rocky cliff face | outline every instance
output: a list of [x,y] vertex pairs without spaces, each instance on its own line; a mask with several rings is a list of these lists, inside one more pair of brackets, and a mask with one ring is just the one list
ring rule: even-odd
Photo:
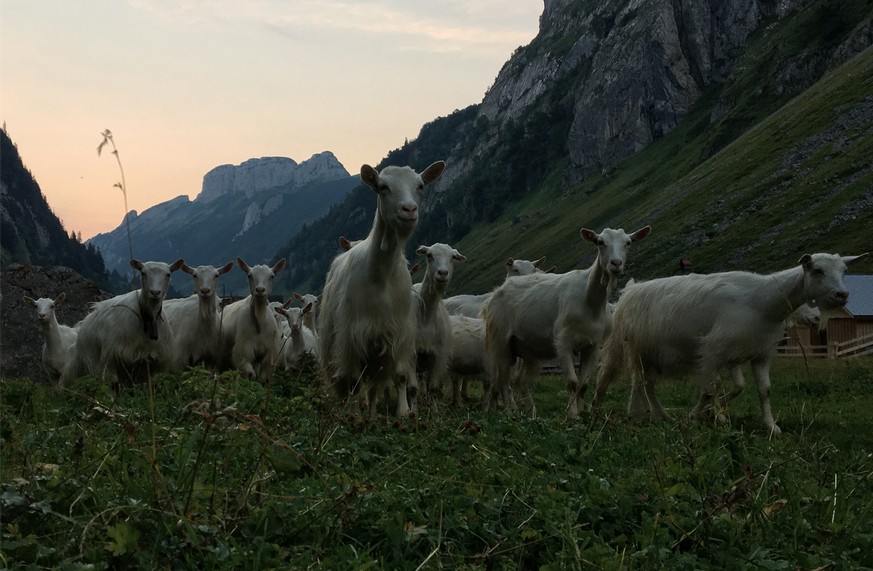
[[500,142],[500,134],[515,122],[524,122],[557,89],[567,90],[572,102],[572,118],[565,139],[569,162],[567,182],[576,182],[588,172],[613,165],[634,154],[673,129],[710,85],[726,81],[749,37],[763,21],[782,18],[804,3],[800,0],[725,0],[718,2],[699,2],[692,0],[608,0],[597,2],[578,0],[545,0],[538,36],[527,46],[520,48],[504,66],[480,105],[479,117],[488,121],[490,136],[480,137],[475,150],[453,158],[436,189],[440,192],[470,172],[479,158]]
[[267,157],[248,160],[238,165],[222,165],[214,168],[204,176],[201,192],[195,200],[201,203],[207,203],[221,196],[233,193],[242,193],[248,197],[265,190],[282,186],[296,187],[318,181],[328,181],[346,178],[350,175],[330,151],[324,151],[299,164],[293,159],[285,157]]

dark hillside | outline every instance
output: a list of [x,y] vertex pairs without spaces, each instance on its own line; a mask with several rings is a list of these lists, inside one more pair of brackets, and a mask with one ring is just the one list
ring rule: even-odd
[[101,255],[93,246],[83,244],[73,231],[68,233],[58,218],[51,210],[36,181],[24,165],[17,148],[4,130],[0,130],[0,188],[2,192],[0,234],[0,264],[4,272],[11,263],[18,263],[51,266],[55,265],[66,266],[98,284],[101,288],[112,291],[124,291],[126,287],[117,275],[111,276],[107,273]]

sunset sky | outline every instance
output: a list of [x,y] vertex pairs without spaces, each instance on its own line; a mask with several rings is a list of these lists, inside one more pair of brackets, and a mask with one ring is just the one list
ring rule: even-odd
[[239,163],[256,156],[288,156],[299,162],[330,149],[353,175],[363,163],[376,164],[407,138],[415,138],[424,123],[480,101],[512,51],[535,37],[543,0],[371,0],[367,1],[283,0],[0,0],[0,119],[66,230],[80,231],[85,239],[117,227],[125,212],[120,191],[112,186],[121,178],[112,154],[96,155],[103,129],[111,129],[125,171],[129,208],[139,211],[182,194],[193,198],[200,192],[203,174],[218,165]]

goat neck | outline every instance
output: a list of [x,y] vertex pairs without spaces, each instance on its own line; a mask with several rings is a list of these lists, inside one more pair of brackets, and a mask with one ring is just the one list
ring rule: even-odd
[[255,326],[256,333],[260,335],[262,328],[262,320],[269,318],[272,318],[268,315],[267,308],[269,303],[267,296],[259,296],[249,295],[249,309],[252,320]]
[[610,294],[613,290],[616,282],[614,274],[604,269],[600,256],[599,254],[588,271],[587,285],[585,293],[585,303],[590,309],[602,311],[606,306]]
[[152,340],[158,340],[159,336],[159,323],[162,319],[162,299],[155,300],[148,295],[144,290],[140,289],[137,295],[139,314],[143,327],[144,334]]

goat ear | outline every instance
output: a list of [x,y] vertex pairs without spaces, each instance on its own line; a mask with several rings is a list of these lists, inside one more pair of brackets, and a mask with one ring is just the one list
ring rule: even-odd
[[410,275],[413,276],[418,272],[420,268],[420,264],[419,263],[415,263],[409,270]]
[[297,292],[293,292],[292,297],[296,300],[301,301],[303,300],[303,296]]
[[377,171],[371,166],[367,164],[363,164],[361,168],[360,175],[362,181],[368,186],[375,190],[378,188],[378,183],[379,175]]
[[130,262],[130,266],[133,268],[141,271],[142,270],[144,266],[142,262],[136,259],[131,259]]
[[173,272],[181,268],[184,264],[184,260],[181,258],[172,263],[170,266],[170,271]]
[[344,236],[340,236],[338,240],[338,242],[340,249],[344,251],[349,251],[347,250],[351,249],[351,244],[349,240]]
[[842,256],[841,258],[844,263],[848,265],[852,264],[866,257],[870,253],[865,253],[860,255],[852,256]]
[[281,271],[285,266],[286,262],[285,258],[281,258],[272,268],[272,271],[275,273]]
[[533,262],[534,267],[538,268],[542,268],[542,266],[547,258],[544,256],[539,259]]
[[424,245],[419,245],[417,249],[416,248],[416,253],[420,255],[426,255],[428,252],[428,247]]
[[248,274],[249,273],[251,269],[241,257],[237,257],[237,264],[240,268],[241,269]]
[[36,301],[28,296],[23,296],[23,301],[28,305],[36,307]]
[[282,303],[282,307],[286,309],[290,308],[292,304],[296,301],[298,300],[293,297],[287,301],[283,304]]
[[63,302],[65,298],[65,294],[66,293],[62,292],[54,299],[54,304],[57,305]]
[[303,308],[302,313],[305,314],[309,313],[312,309],[313,308],[313,304],[314,303],[310,302]]
[[466,257],[455,249],[453,251],[453,260],[459,262],[465,261]]
[[446,166],[445,161],[437,161],[426,168],[420,175],[424,184],[426,185],[436,180],[443,172]]
[[810,254],[805,254],[799,259],[798,263],[806,269],[808,269],[811,267],[812,257]]
[[651,233],[652,229],[650,225],[648,225],[634,232],[630,236],[632,242],[636,242],[641,240],[647,237]]
[[234,261],[230,261],[227,263],[218,270],[219,275],[222,275],[230,271],[234,266]]
[[551,267],[546,270],[543,271],[546,273],[555,273],[557,269],[557,267],[556,265]]
[[180,269],[184,272],[188,274],[193,275],[194,273],[194,268],[192,268],[186,264],[183,264],[181,268]]
[[510,257],[506,259],[505,265],[507,268],[511,267],[514,263],[514,259],[511,257]]
[[274,311],[283,315],[287,316],[287,309],[282,306],[278,306],[274,308]]
[[599,238],[599,234],[592,230],[585,228],[581,228],[580,233],[581,237],[585,240],[596,244]]

